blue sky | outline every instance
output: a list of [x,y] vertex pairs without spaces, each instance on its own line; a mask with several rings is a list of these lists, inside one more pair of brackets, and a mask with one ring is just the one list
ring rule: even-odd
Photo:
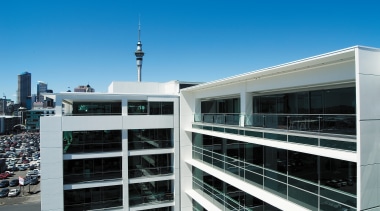
[[98,92],[106,92],[109,84],[113,81],[137,81],[136,63],[134,53],[137,44],[139,15],[141,22],[141,39],[145,53],[142,72],[142,81],[153,81],[164,82],[173,80],[206,82],[333,51],[357,45],[361,45],[380,48],[380,8],[376,0],[351,1],[343,0],[294,1],[218,0],[179,0],[173,1],[94,0],[0,0],[0,94],[4,93],[9,98],[16,100],[17,75],[26,71],[32,73],[32,93],[36,93],[36,81],[45,81],[54,92],[61,92],[77,86],[90,84]]

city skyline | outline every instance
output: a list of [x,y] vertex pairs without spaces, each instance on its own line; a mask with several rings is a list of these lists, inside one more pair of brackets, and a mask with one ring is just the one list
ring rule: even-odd
[[226,1],[167,1],[161,2],[141,1],[137,2],[119,1],[106,2],[102,1],[2,1],[0,5],[0,68],[2,76],[0,92],[16,102],[17,76],[26,71],[32,74],[32,94],[36,94],[37,81],[43,81],[55,92],[62,92],[80,85],[90,85],[98,92],[106,92],[109,84],[113,81],[137,81],[136,59],[134,53],[138,39],[139,16],[141,21],[141,39],[145,52],[142,76],[143,82],[165,82],[173,80],[205,82],[219,79],[332,51],[357,45],[380,47],[380,29],[376,26],[380,16],[375,7],[375,1],[366,1],[365,4],[352,1],[319,1],[315,3],[298,1],[273,3],[265,3],[254,1],[239,1],[239,3]]

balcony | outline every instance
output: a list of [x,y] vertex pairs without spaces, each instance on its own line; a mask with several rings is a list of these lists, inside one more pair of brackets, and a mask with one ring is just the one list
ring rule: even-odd
[[294,131],[298,131],[313,132],[331,134],[352,135],[356,135],[356,114],[347,114],[343,115],[339,114],[273,114],[266,113],[245,115],[235,113],[232,114],[208,113],[194,114],[194,122],[207,123],[223,125],[239,126],[243,125],[248,128],[261,128],[276,129]]
[[159,182],[140,183],[134,184],[130,184],[129,187],[129,204],[131,207],[143,205],[154,204],[161,204],[171,202],[175,201],[174,200],[174,195],[171,189],[172,184],[171,186],[172,181],[157,181]]
[[230,125],[239,125],[240,118],[240,114],[234,113],[204,113],[202,114],[195,114],[194,119],[195,122],[200,122],[217,124]]
[[138,141],[133,141],[128,143],[129,150],[133,150],[150,149],[155,149],[172,148],[173,146],[172,141],[170,140],[154,140],[144,139],[146,140]]
[[[296,166],[291,162],[286,163],[278,161],[277,165],[278,171],[265,167],[264,164],[259,165],[234,157],[208,150],[202,147],[193,146],[193,159],[201,162],[223,172],[262,189],[294,202],[301,204],[311,210],[317,210],[319,205],[320,208],[325,207],[323,210],[332,210],[331,207],[340,207],[349,210],[355,210],[357,198],[352,192],[356,192],[356,180],[349,180],[331,179],[327,180],[322,175],[319,182],[294,176],[306,172],[306,170],[302,171],[295,168],[308,168],[303,166]],[[223,204],[224,198],[224,194],[213,190],[206,190],[210,187],[193,177],[193,182],[198,183],[192,187],[198,189],[206,194],[210,195],[217,201]],[[348,170],[344,173],[340,171],[339,175],[350,175]],[[319,173],[327,175],[324,171]],[[293,175],[288,173],[293,171]],[[284,167],[286,170],[281,172]],[[236,202],[234,206],[237,206]]]
[[129,178],[151,177],[156,176],[161,176],[172,175],[173,173],[173,168],[172,166],[160,167],[149,168],[141,166],[142,165],[136,165],[136,168],[134,169],[130,169],[129,172]]

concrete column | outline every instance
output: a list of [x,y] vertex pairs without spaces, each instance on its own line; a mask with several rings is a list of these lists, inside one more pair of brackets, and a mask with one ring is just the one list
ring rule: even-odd
[[248,93],[244,90],[240,92],[240,112],[241,114],[240,123],[239,123],[241,127],[244,127],[244,123],[245,121],[246,115],[248,115],[252,114],[252,111],[253,101],[251,93]]

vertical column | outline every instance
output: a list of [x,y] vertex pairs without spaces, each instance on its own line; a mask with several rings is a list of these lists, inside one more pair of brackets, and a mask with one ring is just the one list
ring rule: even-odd
[[123,188],[123,206],[125,210],[129,210],[129,184],[128,182],[129,180],[128,156],[128,130],[123,128],[122,133],[122,168]]
[[248,115],[252,114],[252,111],[253,101],[251,93],[248,93],[244,90],[240,92],[240,111],[241,115],[240,117],[240,121],[239,125],[242,127],[244,127],[247,116]]
[[62,98],[57,96],[56,100],[55,111],[55,116],[62,116]]
[[185,161],[192,159],[192,133],[184,130],[187,128],[191,128],[194,120],[194,114],[200,111],[200,101],[194,98],[194,95],[190,92],[181,92],[180,109],[180,163],[180,174],[179,176],[181,184],[181,193],[180,208],[176,207],[175,211],[179,210],[184,211],[192,211],[192,198],[185,192],[192,189],[192,166]]
[[121,107],[122,105],[122,116],[124,116],[128,115],[128,100],[127,98],[123,98],[121,103],[122,103]]

